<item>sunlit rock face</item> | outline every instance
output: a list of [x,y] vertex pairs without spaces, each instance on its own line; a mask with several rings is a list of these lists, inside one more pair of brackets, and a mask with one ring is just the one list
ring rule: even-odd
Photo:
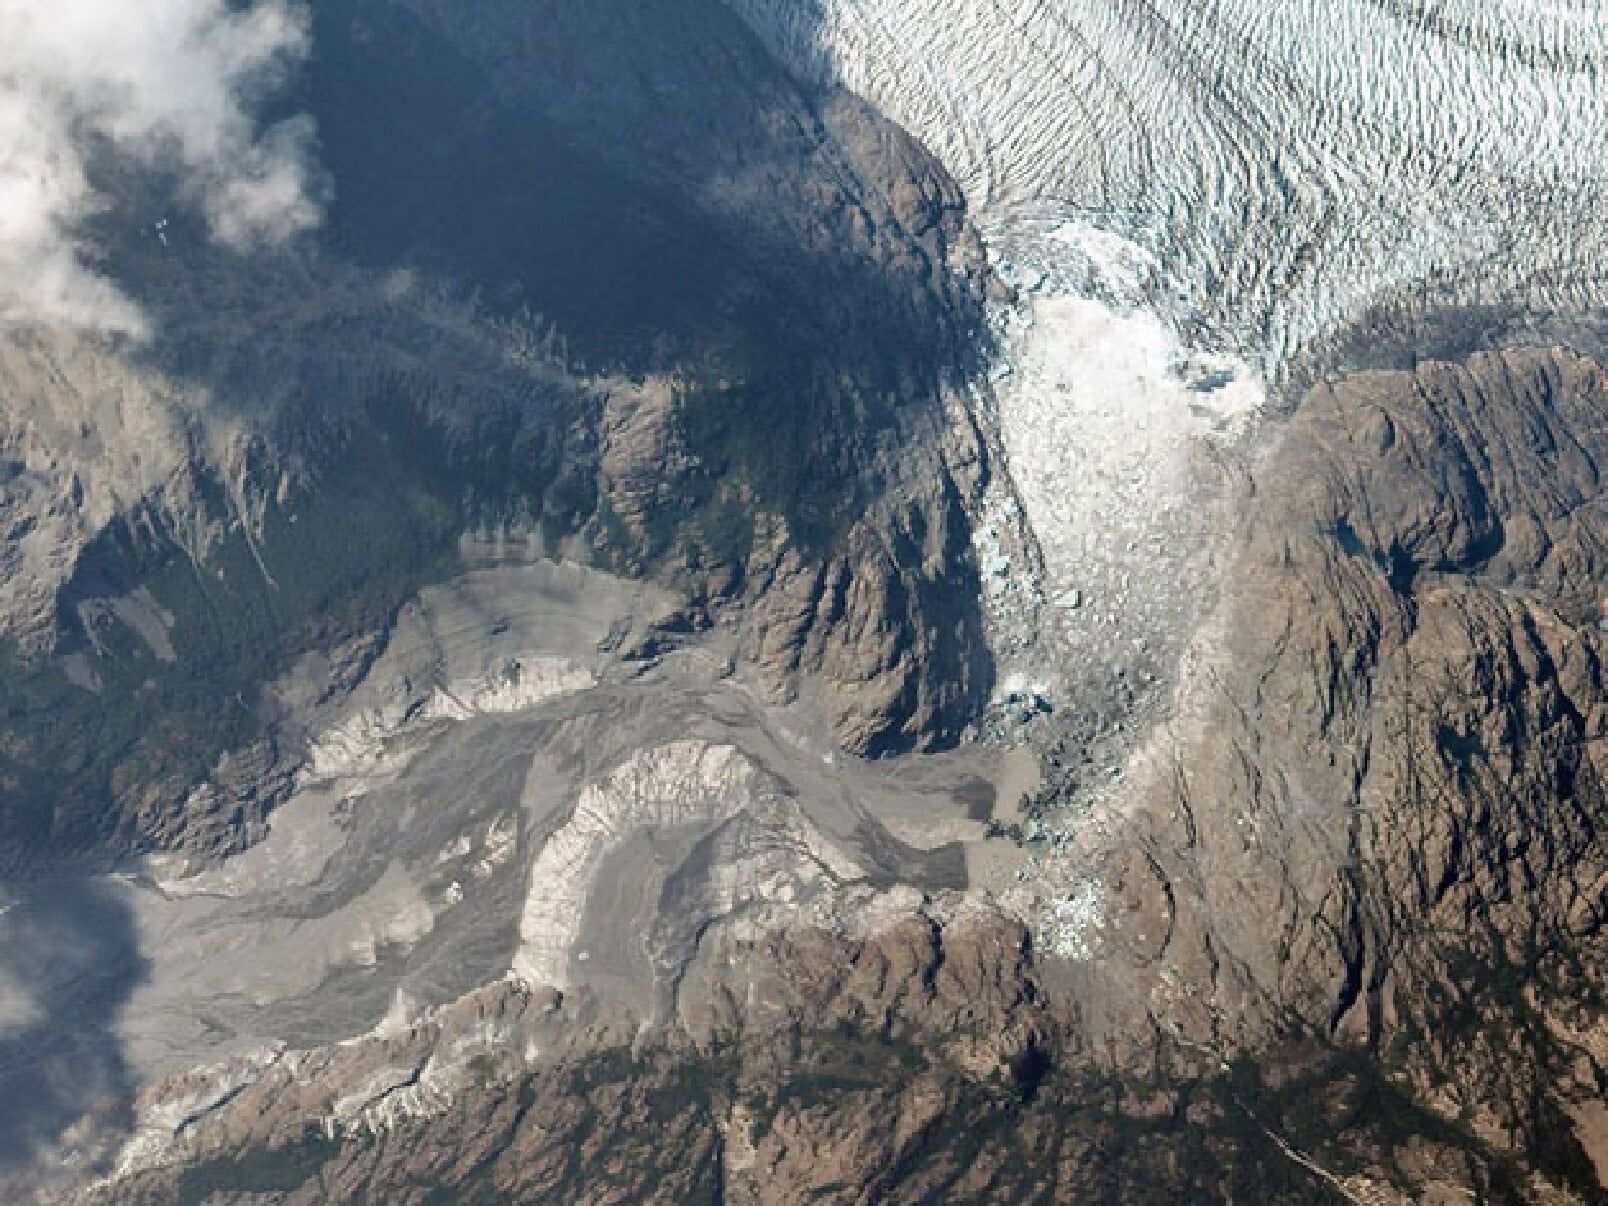
[[[916,133],[958,178],[997,248],[1065,283],[1134,292],[1197,343],[1248,351],[1274,366],[1378,303],[1480,303],[1557,308],[1601,299],[1608,97],[1600,84],[1608,47],[1608,16],[1591,0],[1296,0],[1277,4],[1242,0],[729,0],[772,49],[806,75],[845,83]],[[1081,225],[1131,241],[1142,251],[1130,280],[1114,280],[1099,249],[1047,246],[1048,233]]]

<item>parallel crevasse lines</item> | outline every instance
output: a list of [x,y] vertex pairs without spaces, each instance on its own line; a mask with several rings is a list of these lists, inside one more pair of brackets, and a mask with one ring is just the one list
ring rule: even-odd
[[[814,77],[833,79],[862,94],[919,136],[959,179],[982,219],[1054,207],[1140,243],[1164,265],[1153,305],[1191,340],[1254,355],[1271,370],[1375,305],[1402,298],[1559,306],[1598,300],[1597,270],[1608,222],[1608,91],[1602,84],[1608,17],[1586,2],[1474,4],[1473,0],[853,0],[728,0],[780,56]],[[1467,287],[1477,296],[1427,296]]]

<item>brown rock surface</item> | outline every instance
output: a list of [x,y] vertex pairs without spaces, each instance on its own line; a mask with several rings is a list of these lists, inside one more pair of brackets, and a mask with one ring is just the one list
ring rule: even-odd
[[[1608,453],[1608,379],[1598,365],[1566,350],[1517,349],[1402,373],[1365,374],[1314,390],[1253,470],[1222,616],[1126,832],[1161,874],[1149,887],[1150,909],[1177,908],[1165,955],[1155,966],[1112,941],[1105,952],[1131,969],[1105,978],[1145,993],[1157,1026],[1224,1053],[1250,1051],[1292,1028],[1348,1050],[1366,1050],[1437,1114],[1583,1191],[1593,1178],[1566,1120],[1568,1103],[1601,1095],[1604,984],[1605,822],[1604,539],[1601,468]],[[1131,851],[1106,856],[1106,883],[1134,884]],[[1203,1009],[1176,1008],[1178,975]]]
[[627,1049],[585,1022],[585,1003],[567,1001],[544,1022],[582,1035],[539,1071],[503,1071],[441,1111],[375,1134],[339,1129],[306,1138],[301,1108],[264,1102],[261,1115],[288,1114],[269,1140],[220,1113],[186,1168],[161,1165],[118,1185],[119,1200],[259,1201],[246,1186],[266,1141],[274,1180],[253,1182],[273,1201],[345,1200],[365,1191],[389,1201],[466,1200],[837,1202],[1152,1200],[1601,1202],[1599,1101],[1604,1087],[1604,849],[1603,516],[1599,468],[1608,452],[1608,375],[1570,351],[1521,349],[1338,382],[1313,391],[1250,473],[1224,603],[1167,733],[1158,736],[1113,840],[1092,854],[1107,906],[1092,960],[1065,962],[1037,948],[1030,931],[1002,916],[923,909],[861,939],[810,929],[703,949],[679,990],[677,1027]]

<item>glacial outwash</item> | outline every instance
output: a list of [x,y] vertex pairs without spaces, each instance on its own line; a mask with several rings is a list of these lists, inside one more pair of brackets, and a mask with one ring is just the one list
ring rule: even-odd
[[[43,226],[0,228],[0,256],[58,265],[65,293],[0,284],[0,1199],[53,1204],[1202,1202],[1598,1204],[1608,1189],[1608,16],[1589,0],[338,0],[146,5],[181,53],[136,19],[127,61],[80,65],[56,24],[100,6],[75,0],[47,21],[0,0],[0,43],[31,20],[17,108],[0,88],[0,194],[26,162],[83,175]],[[14,113],[51,114],[56,145],[6,142]]]

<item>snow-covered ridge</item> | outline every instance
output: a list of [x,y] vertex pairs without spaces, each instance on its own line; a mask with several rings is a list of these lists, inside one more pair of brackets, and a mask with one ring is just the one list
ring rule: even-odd
[[915,132],[961,182],[991,243],[1018,263],[1044,256],[1043,232],[1073,218],[1132,241],[1150,260],[1141,282],[1148,304],[1197,345],[1255,354],[1274,367],[1378,301],[1405,299],[1557,304],[1603,299],[1599,265],[1608,228],[1608,12],[1592,0],[1478,3],[1466,0],[947,0],[727,0],[779,57],[805,75],[842,83]]

